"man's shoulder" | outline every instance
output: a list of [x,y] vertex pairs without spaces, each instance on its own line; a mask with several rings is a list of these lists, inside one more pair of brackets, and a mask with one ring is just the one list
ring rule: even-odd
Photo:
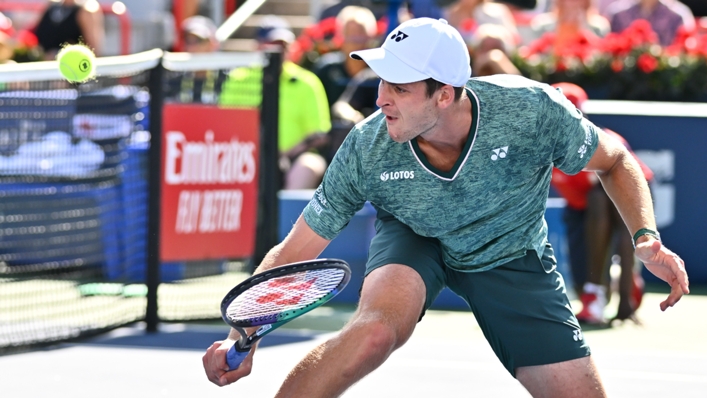
[[468,81],[466,87],[475,95],[480,96],[479,100],[496,98],[502,100],[509,97],[535,97],[542,92],[548,89],[549,85],[517,75],[503,74],[494,75],[473,78]]
[[375,136],[380,133],[385,133],[387,136],[387,127],[385,121],[385,117],[380,109],[374,112],[363,120],[355,125],[352,131],[356,133],[362,137],[371,138]]

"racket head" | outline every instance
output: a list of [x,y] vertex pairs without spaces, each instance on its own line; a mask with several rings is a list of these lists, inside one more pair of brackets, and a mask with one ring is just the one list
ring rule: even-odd
[[221,303],[221,312],[223,320],[232,327],[239,328],[283,323],[295,318],[327,302],[344,289],[350,280],[351,272],[347,262],[339,259],[315,259],[276,267],[253,276],[240,283],[227,293]]

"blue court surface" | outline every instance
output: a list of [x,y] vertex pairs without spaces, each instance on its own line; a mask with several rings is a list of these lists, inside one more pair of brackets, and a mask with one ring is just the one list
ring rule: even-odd
[[[254,371],[249,377],[230,386],[219,388],[207,381],[201,366],[201,356],[210,343],[226,335],[227,328],[219,324],[163,324],[159,333],[146,334],[140,325],[122,328],[92,339],[31,352],[0,357],[0,395],[4,398],[27,397],[104,397],[272,397],[290,368],[309,350],[333,334],[353,312],[349,307],[322,307],[294,321],[288,329],[277,331],[264,339],[255,359]],[[639,312],[643,325],[628,323],[608,329],[585,329],[585,337],[589,342],[610,397],[668,398],[707,398],[707,295],[688,295],[674,308],[662,313],[657,306],[664,294],[648,293]],[[344,397],[529,397],[527,393],[504,369],[491,351],[471,313],[461,312],[429,311],[407,344],[392,355],[388,362],[345,393]]]

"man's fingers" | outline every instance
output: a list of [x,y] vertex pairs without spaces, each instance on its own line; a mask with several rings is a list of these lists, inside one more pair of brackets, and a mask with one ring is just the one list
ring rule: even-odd
[[207,350],[202,359],[203,366],[206,374],[209,381],[219,386],[224,386],[230,383],[224,380],[224,375],[228,369],[228,367],[225,363],[225,356],[226,351],[222,348],[224,341],[216,341]]
[[231,371],[228,371],[222,374],[219,381],[225,385],[230,384],[250,374],[252,367],[252,357],[255,350],[251,350],[248,355],[239,366],[239,367]]
[[679,283],[673,282],[671,285],[671,292],[666,300],[662,301],[660,305],[661,310],[664,311],[668,308],[673,306],[680,300],[683,295],[683,291]]
[[219,385],[227,385],[232,383],[250,374],[251,370],[251,363],[244,363],[236,369],[232,371],[226,372],[220,376],[219,381],[221,384]]

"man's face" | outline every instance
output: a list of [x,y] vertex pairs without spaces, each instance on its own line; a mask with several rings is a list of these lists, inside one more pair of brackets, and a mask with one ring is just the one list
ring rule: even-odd
[[379,86],[377,104],[385,115],[389,136],[395,141],[401,143],[409,141],[432,130],[437,123],[439,116],[436,101],[439,91],[429,99],[426,94],[426,84],[422,82],[403,84],[394,84],[381,80]]

